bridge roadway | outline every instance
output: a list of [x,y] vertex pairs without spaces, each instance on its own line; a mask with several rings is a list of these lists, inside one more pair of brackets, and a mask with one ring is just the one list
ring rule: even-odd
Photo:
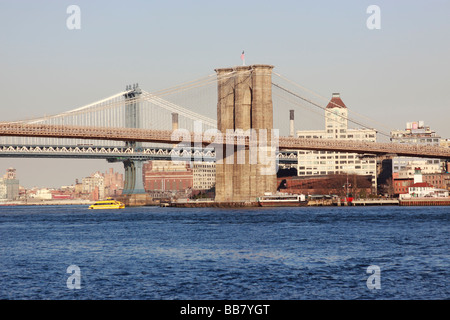
[[[214,148],[203,148],[199,149],[188,147],[181,148],[163,147],[149,147],[131,148],[133,147],[80,145],[72,146],[68,145],[64,146],[6,145],[0,146],[0,157],[27,158],[50,158],[95,159],[105,159],[110,162],[115,162],[127,160],[140,160],[144,161],[153,160],[201,161],[212,162],[216,161],[216,154]],[[297,151],[279,151],[277,154],[278,163],[292,164],[297,163]]]
[[[225,134],[219,140],[217,136],[206,136],[198,137],[198,133],[190,132],[185,132],[185,135],[175,135],[171,130],[154,130],[126,128],[89,127],[34,124],[12,123],[0,123],[0,136],[43,137],[100,140],[128,141],[162,143],[173,144],[183,142],[191,142],[192,146],[195,142],[211,146],[224,143],[223,141],[232,141],[236,144],[249,144],[249,138],[242,135],[241,139],[237,135],[229,134]],[[450,148],[446,148],[434,146],[413,145],[390,143],[369,142],[357,141],[347,141],[320,139],[303,139],[291,137],[279,137],[279,142],[278,146],[279,150],[316,150],[373,154],[378,155],[394,154],[398,156],[420,157],[431,158],[450,159]]]

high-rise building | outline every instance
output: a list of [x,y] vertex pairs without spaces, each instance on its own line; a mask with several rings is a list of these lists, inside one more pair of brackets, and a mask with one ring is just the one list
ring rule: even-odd
[[207,162],[197,163],[193,162],[193,190],[208,190],[215,186],[215,178],[216,166],[215,162]]
[[105,197],[105,191],[104,178],[100,172],[96,172],[87,177],[83,178],[82,181],[82,192],[85,194],[89,194],[91,199],[92,200],[96,201],[97,200],[104,199]]
[[122,193],[124,186],[124,179],[123,174],[116,172],[114,172],[113,168],[108,168],[110,169],[106,172],[101,175],[104,177],[104,181],[105,197],[114,197],[122,194]]
[[422,159],[420,159],[407,164],[395,173],[394,177],[398,177],[398,179],[402,179],[413,178],[416,171],[416,168],[420,167],[422,175],[423,174],[431,174],[435,173],[440,172],[442,171],[440,165],[434,163],[430,163],[426,160]]
[[[418,121],[414,122],[410,122],[406,123],[406,130],[395,130],[391,131],[390,138],[391,141],[397,143],[414,144],[439,146],[441,142],[441,138],[435,131],[431,130],[429,126],[425,126],[424,121]],[[434,165],[438,168],[437,172],[442,171],[443,162],[439,159],[428,159],[413,157],[396,157],[392,159],[392,173],[396,173],[404,169],[408,166],[413,167],[423,167],[423,161],[425,160],[428,165]]]
[[[348,173],[362,175],[371,175],[373,188],[375,191],[377,184],[377,162],[375,156],[361,157],[357,153],[352,153],[325,151],[308,151],[300,150],[298,153],[298,176],[313,176]],[[352,129],[348,127],[348,111],[347,107],[342,100],[339,93],[333,93],[325,111],[325,130],[309,130],[297,131],[297,138],[314,139],[348,140],[376,142],[376,130],[364,128]]]
[[15,200],[19,199],[19,181],[16,177],[16,169],[12,168],[8,168],[5,175],[4,174],[3,179],[0,179],[0,199]]
[[6,200],[7,198],[7,189],[6,184],[5,184],[3,179],[0,179],[0,200]]

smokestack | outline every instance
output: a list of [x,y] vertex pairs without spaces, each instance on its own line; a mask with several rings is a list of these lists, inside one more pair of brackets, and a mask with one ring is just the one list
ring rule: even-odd
[[294,137],[295,133],[294,132],[294,110],[290,110],[290,136],[293,137]]
[[172,131],[174,131],[178,129],[178,113],[172,113]]
[[[178,129],[178,113],[172,113],[172,131],[174,131]],[[173,146],[174,148],[178,145],[174,144]]]

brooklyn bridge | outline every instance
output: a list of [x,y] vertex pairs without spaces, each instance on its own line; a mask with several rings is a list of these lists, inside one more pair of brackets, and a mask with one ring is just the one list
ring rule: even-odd
[[[296,154],[297,150],[307,150],[357,153],[363,155],[384,156],[388,155],[446,159],[450,159],[450,149],[437,146],[403,144],[388,142],[372,142],[353,140],[315,139],[296,138],[295,135],[281,136],[274,126],[274,115],[278,111],[272,100],[274,95],[293,104],[308,104],[321,109],[323,105],[311,96],[300,94],[297,86],[282,85],[284,77],[274,72],[271,65],[253,65],[216,69],[214,74],[153,93],[142,90],[138,84],[128,85],[124,91],[85,106],[54,115],[31,119],[0,123],[0,157],[96,158],[123,162],[125,170],[125,186],[124,193],[129,195],[145,193],[142,180],[142,162],[151,159],[163,159],[216,162],[216,201],[251,201],[267,192],[276,192],[276,164],[281,163],[294,163],[297,159]],[[205,99],[204,91],[208,88],[214,88],[216,101],[212,102],[210,98]],[[202,110],[216,109],[216,117],[193,111],[200,105]]]

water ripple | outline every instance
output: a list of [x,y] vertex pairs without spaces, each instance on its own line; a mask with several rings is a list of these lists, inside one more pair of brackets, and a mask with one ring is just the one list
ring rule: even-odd
[[[0,207],[0,299],[285,299],[448,299],[450,295],[448,282],[450,259],[448,252],[449,234],[449,208],[428,208],[377,207],[373,208],[289,208],[250,210],[195,209],[129,208],[113,213],[93,213],[85,207]],[[381,290],[368,290],[366,282],[369,276],[366,268],[371,265],[378,265],[381,271]],[[78,265],[81,271],[81,290],[68,290],[66,282],[70,275],[66,270],[69,265]]]

